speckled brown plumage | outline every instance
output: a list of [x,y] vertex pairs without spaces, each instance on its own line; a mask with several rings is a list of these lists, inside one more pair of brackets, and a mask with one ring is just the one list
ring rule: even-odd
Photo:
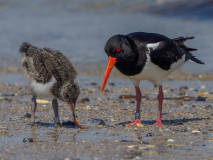
[[[72,106],[73,114],[74,115],[75,104],[78,97],[80,93],[79,85],[75,82],[76,76],[77,78],[77,73],[74,67],[70,62],[61,52],[47,48],[40,49],[26,42],[23,42],[19,50],[21,55],[22,61],[22,70],[26,78],[29,82],[32,89],[34,106],[32,109],[32,114],[35,114],[36,106],[37,106],[36,101],[36,97],[48,97],[53,98],[53,107],[55,114],[55,118],[59,117],[58,116],[58,111],[57,99],[67,102]],[[34,123],[35,119],[31,119],[32,123]]]

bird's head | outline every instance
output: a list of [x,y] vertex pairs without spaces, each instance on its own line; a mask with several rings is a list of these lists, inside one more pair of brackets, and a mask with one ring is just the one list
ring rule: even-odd
[[122,69],[124,69],[129,66],[133,64],[136,59],[138,55],[137,54],[136,48],[134,42],[128,37],[124,35],[116,35],[112,37],[107,41],[107,42],[104,49],[108,56],[108,62],[105,74],[104,80],[102,85],[101,92],[103,91],[106,84],[111,71],[114,66],[122,72]]
[[71,82],[64,84],[62,88],[62,92],[63,100],[69,104],[71,108],[73,115],[74,119],[75,117],[75,105],[78,97],[80,93],[80,90],[78,84],[75,82]]

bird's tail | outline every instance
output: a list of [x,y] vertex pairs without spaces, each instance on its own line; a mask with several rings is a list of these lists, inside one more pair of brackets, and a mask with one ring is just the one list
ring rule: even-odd
[[186,57],[185,61],[186,61],[190,60],[188,61],[194,62],[200,64],[204,64],[204,63],[193,56],[190,52],[192,51],[196,51],[197,49],[192,48],[188,48],[184,43],[186,40],[190,39],[194,39],[194,37],[185,37],[187,38],[183,37],[178,37],[180,38],[176,38],[172,39],[173,41],[174,42],[181,48],[185,50],[185,55]]
[[190,57],[189,61],[200,64],[206,64],[196,58],[194,57],[196,56],[191,56],[191,59]]
[[33,46],[27,42],[23,42],[19,49],[20,54],[21,53],[24,53],[25,56],[30,56],[35,53],[39,51],[40,51],[42,50],[38,48]]

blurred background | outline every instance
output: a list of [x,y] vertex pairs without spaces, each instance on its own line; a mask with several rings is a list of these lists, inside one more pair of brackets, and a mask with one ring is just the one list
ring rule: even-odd
[[197,73],[212,73],[213,65],[212,61],[213,59],[213,0],[130,0],[59,0],[6,0],[0,0],[0,67],[1,72],[20,72],[20,61],[18,49],[22,42],[28,42],[40,48],[47,47],[60,51],[67,56],[76,67],[80,73],[100,73],[104,74],[107,61],[107,56],[104,51],[104,46],[107,40],[112,36],[116,34],[126,34],[139,31],[146,32],[159,33],[171,38],[175,38],[181,36],[195,36],[195,39],[187,41],[186,45],[190,47],[199,49],[194,54],[199,59],[205,62],[205,66],[189,63],[179,70],[183,72],[189,71]]

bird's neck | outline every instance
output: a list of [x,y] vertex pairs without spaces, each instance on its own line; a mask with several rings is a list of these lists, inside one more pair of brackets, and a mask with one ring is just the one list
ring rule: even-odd
[[127,76],[132,76],[140,73],[145,65],[146,60],[146,56],[145,52],[144,54],[138,52],[136,53],[132,53],[131,56],[130,56],[115,64],[116,68],[123,74]]

